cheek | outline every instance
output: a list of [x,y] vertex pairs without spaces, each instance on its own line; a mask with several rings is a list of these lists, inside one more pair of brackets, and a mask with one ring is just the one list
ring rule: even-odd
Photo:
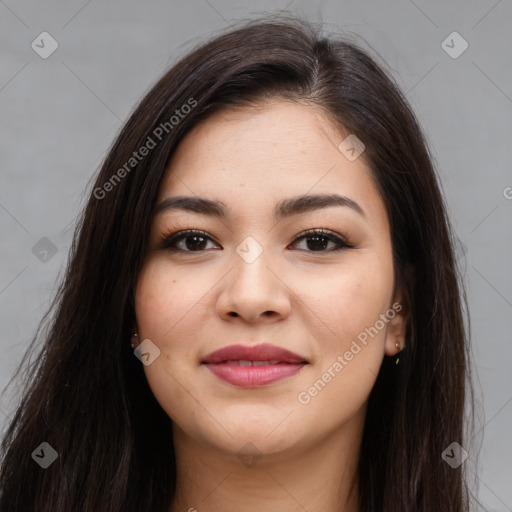
[[[376,332],[373,328],[388,308],[392,290],[392,276],[388,275],[386,266],[382,267],[378,264],[372,265],[368,262],[361,268],[355,268],[331,278],[327,288],[324,282],[324,293],[320,293],[320,283],[317,288],[309,289],[309,303],[314,305],[311,309],[320,317],[324,335],[317,336],[316,371],[301,390],[301,394],[296,396],[306,418],[324,418],[323,422],[335,424],[342,422],[356,413],[366,401],[374,385],[383,357],[386,326]],[[330,419],[326,419],[326,410],[332,411]]]
[[194,331],[191,326],[201,308],[198,302],[201,295],[191,278],[186,277],[156,258],[145,264],[139,276],[135,297],[135,309],[140,340],[149,339],[160,349],[160,356],[151,364],[144,367],[148,380],[155,381],[156,389],[161,385],[170,390],[176,386],[170,386],[172,382],[172,376],[178,377],[182,372],[184,367],[183,362],[194,362]]
[[201,291],[194,283],[194,275],[185,275],[167,264],[160,258],[154,258],[145,264],[139,276],[135,297],[135,309],[138,327],[142,335],[153,340],[159,344],[163,344],[167,340],[173,338],[172,333],[178,330],[186,322],[186,318],[193,308],[199,306],[198,301],[201,296]]
[[155,258],[146,262],[140,273],[135,294],[135,309],[140,339],[149,339],[157,345],[160,350],[160,356],[151,364],[143,367],[149,385],[158,402],[171,418],[179,423],[186,421],[180,415],[181,408],[189,412],[195,408],[187,389],[191,387],[187,383],[187,360],[194,364],[191,346],[186,340],[194,335],[188,322],[198,306],[199,290],[194,294],[193,280],[173,269],[163,261]]
[[393,287],[392,264],[381,260],[361,257],[356,264],[348,265],[336,272],[330,272],[323,277],[308,281],[300,293],[301,301],[308,305],[314,314],[311,318],[318,318],[318,328],[322,329],[324,342],[319,344],[318,349],[332,358],[333,353],[346,350],[359,335],[376,322],[389,306]]

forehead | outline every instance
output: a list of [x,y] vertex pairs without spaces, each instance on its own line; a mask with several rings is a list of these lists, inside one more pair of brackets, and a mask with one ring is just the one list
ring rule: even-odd
[[338,193],[349,197],[360,204],[364,203],[371,214],[383,215],[384,205],[375,186],[371,172],[362,158],[351,161],[340,151],[339,145],[348,135],[335,126],[318,108],[283,100],[273,100],[258,104],[257,108],[247,107],[219,111],[197,125],[184,137],[174,154],[160,187],[159,200],[175,195],[196,195],[247,208],[255,207],[264,203],[274,203],[285,197],[310,193]]
[[[232,108],[219,111],[194,127],[187,135],[178,147],[173,157],[172,166],[182,163],[211,163],[215,165],[244,161],[245,165],[239,170],[255,170],[264,163],[266,168],[277,169],[283,164],[294,165],[302,169],[318,160],[323,161],[333,155],[338,153],[336,139],[341,139],[341,135],[323,114],[312,107],[288,101],[275,99],[259,103],[255,106]],[[258,162],[253,162],[247,157],[258,155]]]

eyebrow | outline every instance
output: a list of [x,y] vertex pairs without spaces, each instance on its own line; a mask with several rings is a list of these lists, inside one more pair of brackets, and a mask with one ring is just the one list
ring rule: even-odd
[[[358,203],[348,197],[336,194],[312,194],[298,196],[279,201],[276,205],[273,212],[274,219],[278,221],[286,217],[312,211],[317,209],[335,206],[347,207],[366,217],[363,209]],[[181,196],[164,198],[154,209],[154,215],[166,210],[181,210],[223,218],[227,217],[228,208],[226,204],[221,201],[215,201],[199,197]]]

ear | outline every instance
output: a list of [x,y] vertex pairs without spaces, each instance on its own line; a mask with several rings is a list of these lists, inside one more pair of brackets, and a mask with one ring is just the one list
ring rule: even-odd
[[[394,312],[394,316],[389,321],[386,333],[385,342],[385,354],[389,356],[394,356],[404,349],[406,342],[406,337],[407,327],[411,313],[410,291],[412,287],[414,279],[414,269],[408,264],[404,273],[404,277],[401,284],[396,287],[391,305],[389,310]],[[396,346],[397,342],[400,348]]]

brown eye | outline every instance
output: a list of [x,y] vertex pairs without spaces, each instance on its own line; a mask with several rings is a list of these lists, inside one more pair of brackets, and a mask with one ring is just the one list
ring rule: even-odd
[[194,252],[206,250],[207,242],[213,240],[205,232],[197,230],[186,230],[177,232],[167,237],[160,246],[163,249],[174,251],[190,252]]
[[[306,249],[301,249],[310,252],[335,252],[344,249],[354,247],[340,237],[328,231],[321,229],[313,229],[302,234],[294,240],[294,244],[302,240],[306,240]],[[330,250],[326,250],[330,242],[334,244],[334,248]]]

